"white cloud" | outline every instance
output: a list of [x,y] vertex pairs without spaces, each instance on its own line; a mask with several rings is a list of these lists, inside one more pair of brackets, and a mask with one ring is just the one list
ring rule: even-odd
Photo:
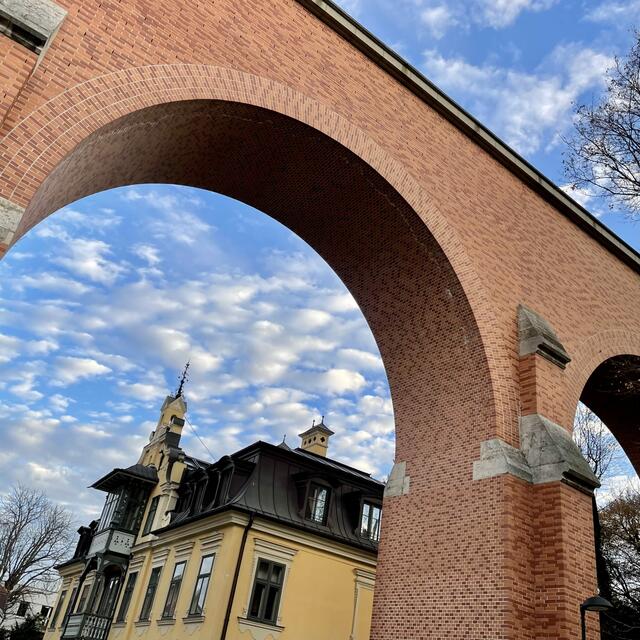
[[449,28],[456,24],[457,21],[449,7],[445,4],[440,4],[422,9],[420,13],[420,19],[422,24],[426,26],[430,33],[434,38],[439,39],[443,37]]
[[13,336],[2,334],[0,334],[0,364],[8,362],[15,358],[20,353],[20,348],[21,340]]
[[552,7],[559,0],[476,0],[476,4],[480,12],[478,20],[496,29],[503,28],[512,24],[522,12],[527,11],[537,12],[546,10]]
[[110,433],[101,428],[91,424],[84,424],[82,425],[78,425],[74,427],[74,431],[78,433],[85,434],[93,438],[99,439],[103,439],[113,437]]
[[627,489],[633,489],[640,492],[640,478],[636,475],[630,469],[630,473],[616,475],[609,478],[604,481],[602,487],[597,490],[596,495],[599,506],[603,506],[619,495]]
[[159,211],[162,215],[150,220],[149,227],[151,234],[158,239],[169,240],[189,246],[195,245],[202,242],[214,228],[190,209],[200,204],[200,200],[194,197],[179,197],[174,193],[162,192],[158,190],[144,191],[130,189],[124,192],[124,199],[137,202],[141,201]]
[[473,65],[460,58],[446,58],[434,50],[425,52],[425,67],[429,77],[446,90],[464,98],[474,115],[491,127],[511,145],[524,154],[534,153],[543,146],[556,145],[559,141],[558,134],[571,124],[572,103],[586,90],[600,86],[603,81],[604,73],[612,61],[608,56],[588,48],[581,49],[574,45],[561,45],[540,65],[536,73],[527,73],[489,65],[479,66]]
[[70,403],[74,402],[72,399],[61,395],[62,394],[54,394],[49,397],[49,403],[53,409],[60,412],[65,411],[68,407]]
[[99,240],[79,238],[68,239],[65,244],[63,254],[53,261],[77,275],[88,278],[92,281],[107,285],[113,284],[116,279],[126,271],[126,267],[122,264],[109,260],[106,256],[112,253],[109,245],[103,241]]
[[146,244],[136,244],[132,249],[132,253],[138,257],[144,260],[151,266],[159,264],[162,260],[159,254],[159,248]]
[[327,393],[340,394],[351,392],[356,392],[360,390],[365,386],[366,382],[365,378],[359,372],[351,370],[334,368],[327,371],[319,376],[318,384],[318,391],[325,390]]
[[111,372],[110,368],[99,363],[95,360],[91,358],[84,358],[65,356],[60,356],[55,359],[55,366],[52,379],[51,384],[55,386],[67,386],[84,379],[104,375]]
[[17,278],[11,285],[18,290],[35,289],[42,291],[54,291],[61,292],[65,294],[83,294],[90,290],[90,287],[82,283],[51,272],[44,272],[34,275],[24,275]]
[[47,355],[50,353],[59,349],[59,345],[56,341],[48,339],[42,339],[40,340],[29,341],[25,346],[26,352],[30,355]]
[[640,15],[640,0],[631,0],[627,2],[611,1],[604,2],[587,13],[586,19],[595,22],[610,23],[615,25],[627,27],[630,22],[630,17]]
[[342,348],[337,353],[337,360],[341,366],[354,368],[367,371],[374,370],[381,371],[385,370],[380,355],[358,349],[348,348]]

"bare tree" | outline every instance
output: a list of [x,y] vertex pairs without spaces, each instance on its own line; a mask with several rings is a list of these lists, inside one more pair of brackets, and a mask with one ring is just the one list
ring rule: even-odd
[[615,470],[617,464],[620,460],[622,454],[620,446],[613,436],[599,418],[584,405],[579,403],[574,422],[574,439],[597,478],[602,481],[606,479],[611,472]]
[[630,485],[609,502],[600,510],[601,544],[602,553],[608,570],[610,595],[616,609],[603,619],[603,637],[622,639],[640,638],[640,490]]
[[640,219],[640,31],[634,31],[635,41],[627,57],[622,59],[616,57],[614,65],[607,73],[607,87],[605,95],[600,104],[578,105],[574,121],[576,133],[565,141],[569,147],[564,157],[565,172],[573,188],[581,188],[608,199],[611,207],[621,206],[630,219]]
[[[68,556],[69,551],[71,518],[69,512],[49,500],[43,492],[17,484],[7,495],[0,497],[0,581],[7,591],[6,612],[11,611],[17,603],[33,595],[51,593],[56,589],[57,575],[53,568]],[[4,619],[5,611],[0,610],[0,622]]]

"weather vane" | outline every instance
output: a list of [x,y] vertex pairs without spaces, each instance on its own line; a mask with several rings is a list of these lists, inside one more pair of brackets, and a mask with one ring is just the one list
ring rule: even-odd
[[181,397],[185,383],[188,381],[188,370],[190,366],[190,360],[188,360],[180,377],[180,381],[179,386],[176,393],[176,398]]

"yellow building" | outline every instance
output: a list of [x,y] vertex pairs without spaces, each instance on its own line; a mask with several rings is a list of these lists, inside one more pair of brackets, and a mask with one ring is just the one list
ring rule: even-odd
[[258,442],[213,464],[187,456],[179,446],[187,404],[179,393],[164,400],[158,425],[143,450],[138,463],[126,469],[115,469],[92,486],[108,493],[100,520],[80,529],[80,538],[73,558],[59,567],[62,583],[44,640],[74,639],[97,640],[183,640],[367,640],[369,636],[383,485],[367,474],[325,457],[332,432],[321,422],[301,434],[301,448]]

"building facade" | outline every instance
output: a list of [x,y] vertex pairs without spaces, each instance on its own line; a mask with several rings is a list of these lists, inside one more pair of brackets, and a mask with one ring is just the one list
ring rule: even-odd
[[19,624],[25,621],[27,617],[38,617],[42,622],[43,626],[47,625],[52,608],[52,604],[55,597],[48,593],[34,593],[29,595],[5,612],[4,620],[0,624],[0,629],[11,629],[14,625]]
[[368,640],[370,632],[383,485],[365,473],[325,457],[332,432],[321,422],[301,434],[301,448],[259,442],[211,464],[186,455],[179,445],[187,405],[179,393],[165,399],[157,427],[136,464],[126,469],[115,469],[91,486],[107,493],[101,518],[81,530],[74,556],[59,567],[62,583],[44,640],[170,639],[271,640]]

